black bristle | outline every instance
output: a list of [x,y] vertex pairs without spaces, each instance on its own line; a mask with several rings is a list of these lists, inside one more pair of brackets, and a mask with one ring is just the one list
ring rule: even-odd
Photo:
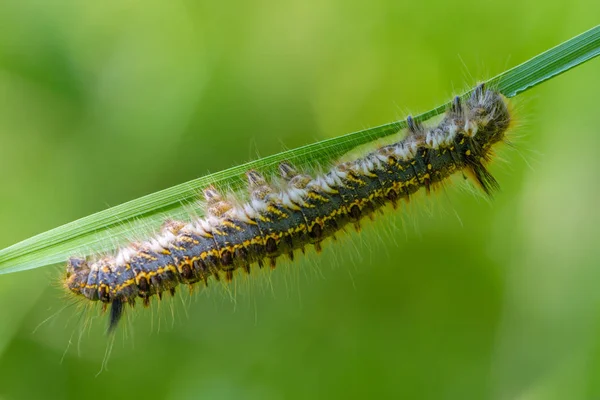
[[462,112],[462,106],[461,99],[459,96],[455,96],[455,97],[453,100],[451,107],[451,111],[457,114],[461,114]]
[[123,314],[124,308],[124,304],[121,298],[115,298],[111,303],[111,307],[110,311],[108,331],[109,334],[113,332],[118,324]]

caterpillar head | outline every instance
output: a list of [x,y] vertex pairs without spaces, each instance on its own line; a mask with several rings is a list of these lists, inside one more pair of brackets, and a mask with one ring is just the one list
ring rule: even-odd
[[511,118],[507,103],[505,99],[500,93],[490,89],[486,89],[484,84],[480,84],[475,89],[470,97],[467,101],[465,120],[465,130],[469,136],[471,136],[480,143],[483,148],[487,148],[499,141],[503,139],[506,132],[510,124]]

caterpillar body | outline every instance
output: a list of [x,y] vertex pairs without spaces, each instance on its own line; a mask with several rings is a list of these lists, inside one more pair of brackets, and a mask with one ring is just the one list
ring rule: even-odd
[[389,204],[395,207],[399,199],[405,199],[424,187],[428,192],[450,176],[460,171],[469,175],[486,194],[490,194],[499,186],[486,167],[493,154],[492,146],[504,139],[512,120],[507,101],[501,94],[480,84],[466,101],[456,96],[441,121],[429,128],[407,117],[408,135],[398,142],[381,147],[355,160],[337,164],[328,172],[313,176],[297,172],[289,163],[281,163],[278,170],[285,183],[284,188],[274,189],[259,172],[252,170],[246,173],[249,186],[249,198],[243,205],[230,202],[212,186],[205,190],[206,216],[189,222],[167,221],[158,235],[140,244],[132,244],[118,251],[115,255],[92,260],[76,257],[69,258],[63,285],[72,293],[110,306],[109,331],[114,330],[128,305],[134,306],[138,297],[142,298],[144,305],[148,305],[150,297],[168,291],[173,295],[178,284],[207,283],[210,277],[231,281],[237,269],[249,272],[253,263],[261,267],[266,262],[275,268],[277,258],[285,254],[293,260],[295,251],[312,244],[318,252],[323,241],[349,225],[360,228],[360,220]]

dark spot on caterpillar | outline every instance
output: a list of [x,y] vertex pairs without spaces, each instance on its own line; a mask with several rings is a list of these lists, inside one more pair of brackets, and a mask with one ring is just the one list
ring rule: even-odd
[[309,231],[309,235],[313,240],[317,240],[318,241],[322,236],[323,231],[321,226],[319,223],[315,223],[311,230]]
[[171,269],[167,269],[165,272],[165,280],[168,282],[176,282],[178,281],[178,277],[176,273],[174,273]]
[[149,290],[149,285],[147,279],[144,277],[140,277],[138,285],[140,292],[148,292]]
[[353,205],[350,209],[350,213],[349,213],[353,220],[357,221],[361,219],[361,214],[362,214],[360,209],[357,205]]
[[267,253],[275,253],[277,250],[277,245],[275,239],[269,237],[266,242],[265,247]]
[[233,264],[233,257],[230,251],[226,250],[224,250],[221,255],[221,262],[223,266],[229,266]]
[[189,265],[185,264],[182,266],[182,270],[181,274],[184,279],[184,280],[189,281],[193,279],[194,277],[192,270]]

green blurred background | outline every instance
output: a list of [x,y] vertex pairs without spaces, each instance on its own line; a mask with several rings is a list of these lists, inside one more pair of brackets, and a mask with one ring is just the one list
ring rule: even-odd
[[[99,375],[107,347],[104,317],[97,318],[81,337],[82,313],[67,302],[59,286],[62,267],[51,267],[0,277],[0,399],[65,398],[214,398],[275,399],[396,397],[434,399],[600,399],[600,248],[599,171],[600,165],[599,60],[594,60],[517,98],[521,127],[515,134],[517,150],[504,149],[493,170],[503,189],[490,204],[457,185],[385,218],[335,245],[327,245],[323,256],[311,256],[250,282],[238,280],[230,293],[219,287],[161,304],[162,308],[137,313],[117,334],[107,368]],[[597,24],[600,3],[529,1],[479,2],[359,2],[335,0],[229,2],[1,0],[0,13],[0,249],[51,228],[145,194],[264,155],[398,119],[436,106],[480,79],[489,78]]]

